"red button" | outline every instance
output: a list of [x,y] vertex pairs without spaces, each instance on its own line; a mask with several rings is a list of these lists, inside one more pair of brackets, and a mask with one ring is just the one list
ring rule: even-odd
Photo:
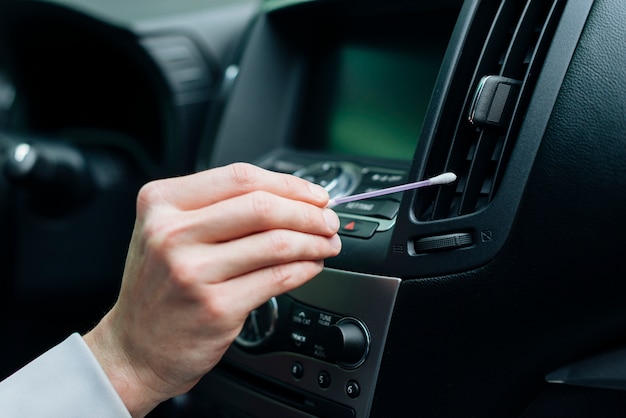
[[374,222],[361,220],[350,218],[346,218],[340,215],[340,225],[339,234],[349,236],[367,239],[371,237],[376,231],[380,223]]

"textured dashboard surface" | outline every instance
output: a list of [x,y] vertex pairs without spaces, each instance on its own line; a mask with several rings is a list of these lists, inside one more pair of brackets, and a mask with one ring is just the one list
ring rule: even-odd
[[[517,416],[543,387],[546,373],[579,357],[623,342],[626,312],[622,296],[626,290],[626,268],[623,262],[626,201],[626,146],[625,142],[626,76],[626,30],[622,23],[626,17],[626,4],[616,0],[597,0],[594,6],[563,85],[531,174],[510,239],[499,256],[490,264],[478,270],[452,276],[404,282],[401,288],[374,406],[375,416],[383,416],[391,410],[400,415],[419,410],[423,416]],[[591,411],[602,416],[602,404],[590,403]]]

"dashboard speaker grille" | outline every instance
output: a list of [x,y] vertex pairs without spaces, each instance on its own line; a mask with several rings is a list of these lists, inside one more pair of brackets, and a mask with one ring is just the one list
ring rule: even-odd
[[[459,178],[455,188],[451,187],[420,191],[414,207],[416,218],[422,222],[451,218],[474,213],[484,208],[494,199],[503,175],[538,74],[566,0],[504,0],[499,2],[481,2],[467,37],[439,122],[426,166],[425,175],[430,176],[446,171],[453,171]],[[516,88],[498,89],[496,85],[491,91],[497,92],[491,98],[484,93],[478,98],[483,105],[491,99],[499,117],[507,108],[509,115],[503,118],[504,123],[482,123],[472,119],[472,107],[476,102],[486,77],[493,77],[497,80],[509,80],[509,85]]]

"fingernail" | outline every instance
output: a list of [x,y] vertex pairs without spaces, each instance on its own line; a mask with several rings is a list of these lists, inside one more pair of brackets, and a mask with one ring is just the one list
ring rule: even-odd
[[337,214],[333,211],[329,209],[325,209],[323,212],[323,215],[328,226],[332,231],[337,231],[339,227],[339,220]]
[[334,234],[329,240],[331,246],[335,249],[340,250],[342,246],[341,240],[338,234]]

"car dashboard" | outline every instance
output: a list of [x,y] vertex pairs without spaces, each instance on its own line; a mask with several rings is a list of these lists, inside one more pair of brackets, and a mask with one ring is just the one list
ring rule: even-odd
[[[152,416],[305,417],[468,417],[619,416],[626,406],[626,374],[622,374],[626,322],[624,248],[626,197],[626,28],[626,6],[618,0],[463,0],[426,1],[278,0],[225,2],[188,0],[175,5],[157,2],[154,6],[31,1],[9,1],[0,14],[0,152],[4,173],[0,180],[1,239],[3,333],[13,336],[0,363],[4,376],[76,327],[89,328],[115,299],[133,221],[135,193],[145,181],[246,161],[274,171],[293,174],[324,186],[333,198],[395,186],[453,171],[455,183],[337,205],[343,250],[310,282],[255,309],[219,365],[190,392],[153,411]],[[35,150],[44,162],[66,168],[64,176],[45,176],[17,159],[18,150]]]

